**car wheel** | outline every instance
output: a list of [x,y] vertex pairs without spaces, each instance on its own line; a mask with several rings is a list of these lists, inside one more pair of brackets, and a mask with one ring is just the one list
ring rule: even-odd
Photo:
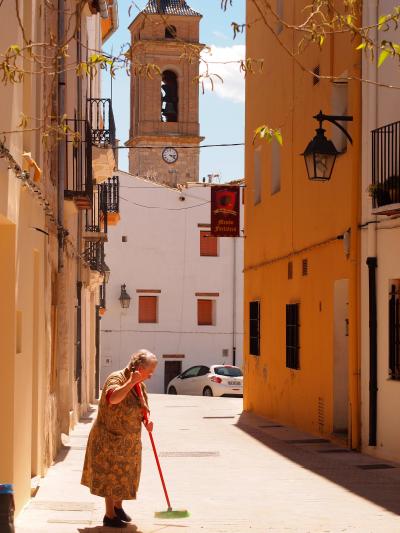
[[171,386],[168,390],[168,394],[173,395],[177,395],[177,391],[175,387]]
[[207,396],[212,397],[213,395],[213,393],[211,388],[207,386],[203,390],[203,396]]

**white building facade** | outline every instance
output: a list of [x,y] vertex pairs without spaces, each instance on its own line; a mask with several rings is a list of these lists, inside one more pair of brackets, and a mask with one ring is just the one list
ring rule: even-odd
[[[379,69],[376,62],[364,57],[362,78],[371,80],[372,84],[363,84],[362,102],[363,168],[362,176],[361,273],[361,356],[362,444],[364,452],[386,459],[400,461],[400,415],[397,407],[400,403],[400,223],[400,98],[397,90],[377,85],[386,84],[399,85],[398,62],[389,57]],[[363,26],[375,25],[381,16],[392,12],[397,3],[392,0],[363,2]],[[398,41],[398,32],[390,30],[386,32],[373,30],[375,40]],[[367,191],[373,183],[373,191]]]
[[[233,364],[242,365],[243,318],[243,237],[221,238],[211,241],[209,236],[211,211],[210,198],[211,184],[190,183],[180,190],[171,188],[119,171],[120,187],[120,221],[118,226],[110,228],[105,258],[112,272],[107,287],[107,308],[101,322],[101,362],[100,381],[101,385],[109,373],[125,367],[131,353],[140,348],[147,348],[158,355],[159,363],[156,373],[148,385],[150,392],[164,393],[168,381],[192,365]],[[129,309],[122,309],[119,299],[122,285],[126,285],[126,290],[131,298]]]

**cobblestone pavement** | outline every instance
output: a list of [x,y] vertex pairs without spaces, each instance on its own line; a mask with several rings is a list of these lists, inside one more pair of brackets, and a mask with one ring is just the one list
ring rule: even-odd
[[124,505],[133,518],[133,524],[122,531],[101,527],[104,512],[102,500],[92,495],[79,483],[88,433],[92,422],[91,417],[81,420],[67,440],[55,463],[42,481],[38,492],[18,518],[16,533],[109,533],[115,530],[130,533],[265,533],[269,532],[330,533],[349,532],[372,533],[400,533],[400,466],[341,449],[336,445],[250,414],[241,415],[242,401],[238,399],[151,395],[152,416],[155,422],[154,434],[174,508],[188,508],[191,518],[178,520],[162,520],[154,518],[154,512],[166,508],[147,433],[142,433],[144,447],[142,477],[138,500]]

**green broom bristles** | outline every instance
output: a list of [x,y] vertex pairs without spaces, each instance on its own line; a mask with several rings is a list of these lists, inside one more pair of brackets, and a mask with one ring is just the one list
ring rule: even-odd
[[189,512],[186,510],[175,510],[169,509],[166,511],[156,512],[155,515],[156,518],[185,518],[190,516]]

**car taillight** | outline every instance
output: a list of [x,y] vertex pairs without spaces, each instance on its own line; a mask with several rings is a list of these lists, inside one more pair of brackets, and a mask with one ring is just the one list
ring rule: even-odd
[[222,379],[221,378],[216,376],[212,376],[211,379],[211,381],[218,383],[221,383],[222,381]]

